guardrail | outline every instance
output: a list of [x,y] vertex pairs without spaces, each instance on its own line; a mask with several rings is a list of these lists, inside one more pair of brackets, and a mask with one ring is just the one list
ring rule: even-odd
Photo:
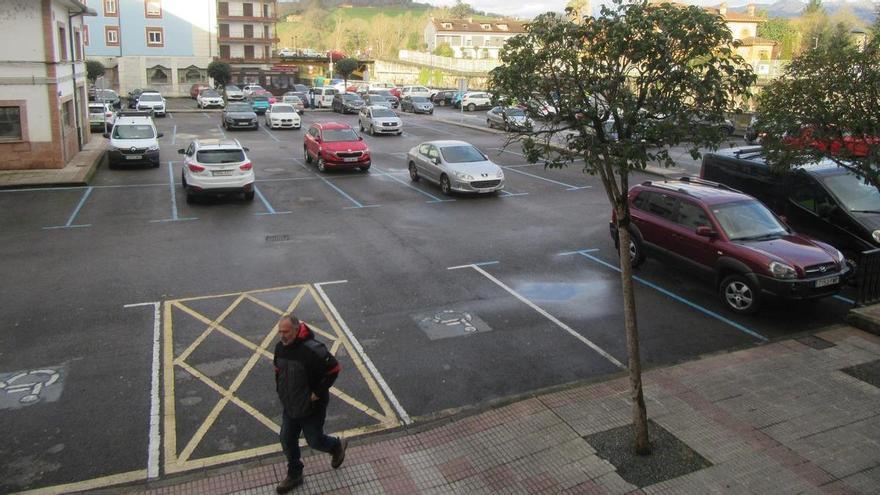
[[400,60],[428,66],[435,68],[453,71],[469,73],[485,74],[500,65],[500,61],[496,59],[463,59],[439,56],[427,53],[404,50],[400,50],[398,55]]

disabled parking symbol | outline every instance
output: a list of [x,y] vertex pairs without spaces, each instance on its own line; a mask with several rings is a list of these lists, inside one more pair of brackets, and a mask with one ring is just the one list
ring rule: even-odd
[[62,372],[60,367],[46,368],[15,372],[7,374],[0,374],[0,409],[14,409],[41,402],[53,402],[60,397],[62,386],[61,380]]

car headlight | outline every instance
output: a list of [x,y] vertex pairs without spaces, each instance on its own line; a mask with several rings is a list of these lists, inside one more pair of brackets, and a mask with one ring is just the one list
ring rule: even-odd
[[842,264],[843,263],[845,262],[845,258],[844,254],[840,251],[838,249],[836,259],[837,257],[837,262]]
[[874,230],[872,233],[872,237],[875,241],[876,242],[880,243],[880,230]]
[[796,278],[797,275],[795,269],[789,265],[774,261],[769,263],[769,268],[771,273],[775,278],[782,279],[791,279]]
[[504,175],[502,170],[499,170],[496,175],[497,178],[502,179],[504,178]]
[[153,145],[147,148],[148,151],[158,151],[160,148],[158,144],[154,145]]
[[454,174],[458,179],[463,180],[473,180],[473,177],[469,174],[468,174],[461,172],[454,172]]

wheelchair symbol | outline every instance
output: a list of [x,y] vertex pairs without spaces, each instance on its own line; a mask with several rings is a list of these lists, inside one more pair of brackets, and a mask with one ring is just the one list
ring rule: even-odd
[[[49,369],[43,369],[19,373],[11,377],[4,381],[0,381],[0,390],[10,394],[28,391],[28,393],[19,399],[19,403],[28,404],[38,401],[40,394],[44,388],[53,384],[61,377],[57,371]],[[18,383],[29,377],[31,380],[20,383]],[[38,377],[49,377],[42,380]]]
[[473,318],[472,315],[466,312],[451,310],[445,310],[435,314],[432,319],[433,323],[449,326],[463,325],[465,332],[470,333],[474,332],[478,329],[471,323]]

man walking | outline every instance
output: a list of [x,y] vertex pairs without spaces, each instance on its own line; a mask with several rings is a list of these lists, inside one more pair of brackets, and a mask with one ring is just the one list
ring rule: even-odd
[[310,448],[332,454],[331,465],[336,470],[344,461],[348,440],[326,435],[323,430],[329,398],[329,390],[335,381],[341,368],[338,362],[322,343],[315,340],[312,332],[306,324],[300,321],[292,314],[284,314],[277,324],[280,341],[276,344],[273,361],[275,367],[276,389],[283,407],[283,416],[280,439],[288,463],[287,476],[276,488],[278,493],[286,493],[303,483],[303,467],[299,445],[299,436],[302,431]]

